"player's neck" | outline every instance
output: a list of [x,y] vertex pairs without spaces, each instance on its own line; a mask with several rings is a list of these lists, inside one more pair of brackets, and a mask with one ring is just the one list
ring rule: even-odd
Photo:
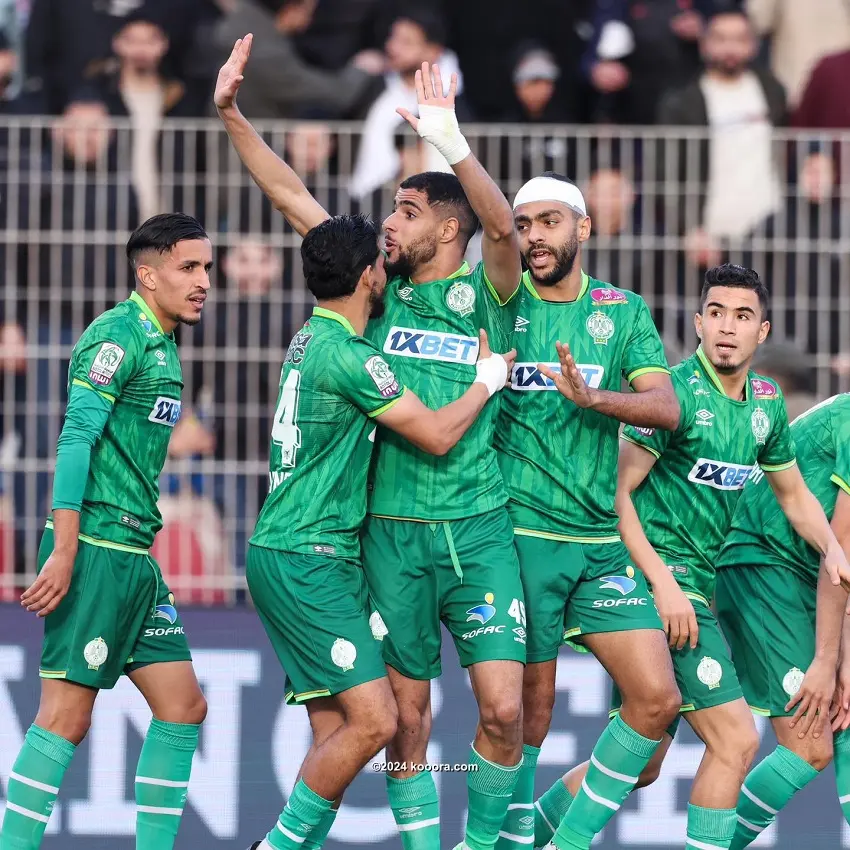
[[715,373],[727,396],[732,399],[737,401],[743,399],[749,370],[749,363],[743,365],[733,373],[721,373],[715,368]]
[[462,266],[464,261],[462,256],[440,256],[439,252],[432,260],[418,265],[413,271],[410,277],[410,283],[418,284],[447,279],[456,273]]
[[169,334],[173,332],[178,322],[165,315],[148,294],[144,288],[137,288],[136,292],[140,296],[147,306],[150,312],[155,316],[160,327],[165,334]]
[[578,256],[569,274],[553,285],[549,286],[538,285],[531,276],[530,280],[541,299],[545,301],[563,303],[575,301],[578,297],[581,291],[583,280],[583,275]]
[[346,299],[318,300],[318,306],[323,309],[338,314],[347,320],[358,336],[364,335],[369,316],[370,307],[368,301],[362,301],[350,298]]

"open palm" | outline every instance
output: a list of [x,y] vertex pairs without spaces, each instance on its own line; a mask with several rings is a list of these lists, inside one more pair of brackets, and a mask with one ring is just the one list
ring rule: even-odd
[[[427,62],[423,62],[422,68],[415,73],[415,86],[420,113],[423,106],[445,109],[452,113],[454,112],[458,82],[456,73],[451,75],[449,90],[446,95],[444,88],[440,70],[436,64],[432,66]],[[396,111],[418,132],[419,119],[406,109],[400,107]]]
[[244,38],[237,40],[229,58],[219,71],[214,94],[214,101],[217,108],[222,109],[227,109],[234,106],[238,89],[244,78],[244,72],[251,50],[253,35],[249,33]]

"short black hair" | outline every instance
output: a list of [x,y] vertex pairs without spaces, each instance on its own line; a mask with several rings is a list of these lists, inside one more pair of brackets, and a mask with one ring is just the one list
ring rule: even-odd
[[301,255],[306,285],[317,300],[337,299],[352,295],[364,270],[376,263],[380,250],[378,243],[378,229],[372,221],[362,214],[352,215],[345,214],[331,217],[311,229],[305,236],[301,245]]
[[443,46],[447,43],[447,29],[444,21],[440,14],[428,5],[420,4],[412,4],[403,7],[395,17],[395,20],[407,20],[417,25],[422,31],[427,43]]
[[398,188],[423,192],[427,197],[429,206],[444,209],[459,220],[459,230],[464,250],[479,227],[479,221],[468,200],[457,176],[452,173],[430,171],[413,175],[402,182]]
[[170,252],[176,244],[184,241],[209,239],[208,235],[200,223],[193,217],[183,213],[167,213],[157,215],[148,219],[133,232],[127,243],[126,251],[128,259],[134,266],[140,254],[147,251],[155,251],[160,255]]
[[712,13],[708,15],[705,21],[705,31],[707,31],[709,26],[717,19],[728,16],[736,16],[742,18],[748,25],[751,31],[755,32],[752,20],[742,8],[726,4],[715,9]]
[[706,270],[701,295],[701,310],[704,309],[709,290],[714,287],[733,287],[747,289],[755,292],[758,297],[762,312],[762,318],[766,320],[769,308],[769,294],[767,288],[760,278],[757,272],[746,267],[730,263],[726,263]]

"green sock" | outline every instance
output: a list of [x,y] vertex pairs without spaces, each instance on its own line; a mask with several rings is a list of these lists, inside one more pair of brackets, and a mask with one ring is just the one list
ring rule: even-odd
[[152,718],[141,752],[135,778],[135,793],[137,809],[136,850],[173,850],[187,795],[193,757],[198,744],[200,725],[169,723]]
[[737,822],[736,809],[715,809],[699,807],[689,804],[688,809],[686,850],[706,850],[706,848],[727,850],[732,840]]
[[63,738],[33,724],[26,733],[24,744],[13,766],[9,779],[5,817],[0,832],[0,849],[5,850],[35,850],[39,847],[65,772],[75,752],[75,745]]
[[386,780],[389,803],[398,828],[403,850],[440,850],[440,830],[438,797],[432,774],[424,770],[407,779],[397,779],[388,775]]
[[732,850],[741,850],[748,845],[773,822],[777,814],[791,799],[794,795],[818,776],[818,771],[790,750],[782,746],[778,747],[756,766],[748,775],[743,785],[737,808],[737,825],[731,845]]
[[324,799],[311,790],[301,778],[296,785],[276,825],[266,837],[266,843],[275,850],[302,850],[308,835],[319,828],[334,802]]
[[331,808],[324,816],[320,823],[309,835],[301,846],[302,850],[320,850],[328,836],[336,819],[339,809]]
[[558,826],[572,804],[573,797],[561,777],[534,803],[534,814],[535,818],[534,831],[534,847],[543,847],[551,841]]
[[839,732],[834,738],[834,761],[836,777],[836,783],[840,805],[846,821],[850,824],[850,730]]
[[518,777],[499,836],[496,846],[498,850],[521,850],[525,847],[533,845],[534,825],[534,779],[540,748],[527,745],[523,746],[523,757]]
[[632,729],[617,715],[611,720],[594,747],[586,776],[576,797],[555,833],[553,840],[558,850],[589,850],[594,836],[600,832],[620,807],[634,787],[639,777],[660,743],[642,736]]
[[468,799],[468,816],[464,841],[469,850],[493,850],[497,842],[513,791],[519,777],[522,760],[516,765],[508,767],[490,762],[480,756],[472,745],[469,763],[471,768],[467,777]]

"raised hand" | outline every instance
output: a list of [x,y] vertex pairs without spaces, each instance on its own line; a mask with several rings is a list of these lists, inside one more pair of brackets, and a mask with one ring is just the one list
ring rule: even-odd
[[420,119],[404,108],[400,107],[395,111],[402,117],[418,132],[423,106],[448,110],[454,114],[455,100],[458,84],[457,75],[453,73],[450,80],[449,93],[445,94],[440,70],[437,65],[432,66],[427,62],[423,62],[422,68],[415,73],[415,86],[420,113]]
[[237,40],[228,59],[219,71],[214,94],[214,101],[217,109],[229,109],[235,105],[237,92],[244,78],[244,72],[251,50],[253,39],[253,34],[249,33],[244,38]]
[[553,382],[560,393],[578,406],[584,408],[590,407],[594,400],[593,392],[589,387],[578,369],[568,345],[557,341],[556,347],[561,367],[560,373],[555,372],[546,364],[538,364],[539,371]]

